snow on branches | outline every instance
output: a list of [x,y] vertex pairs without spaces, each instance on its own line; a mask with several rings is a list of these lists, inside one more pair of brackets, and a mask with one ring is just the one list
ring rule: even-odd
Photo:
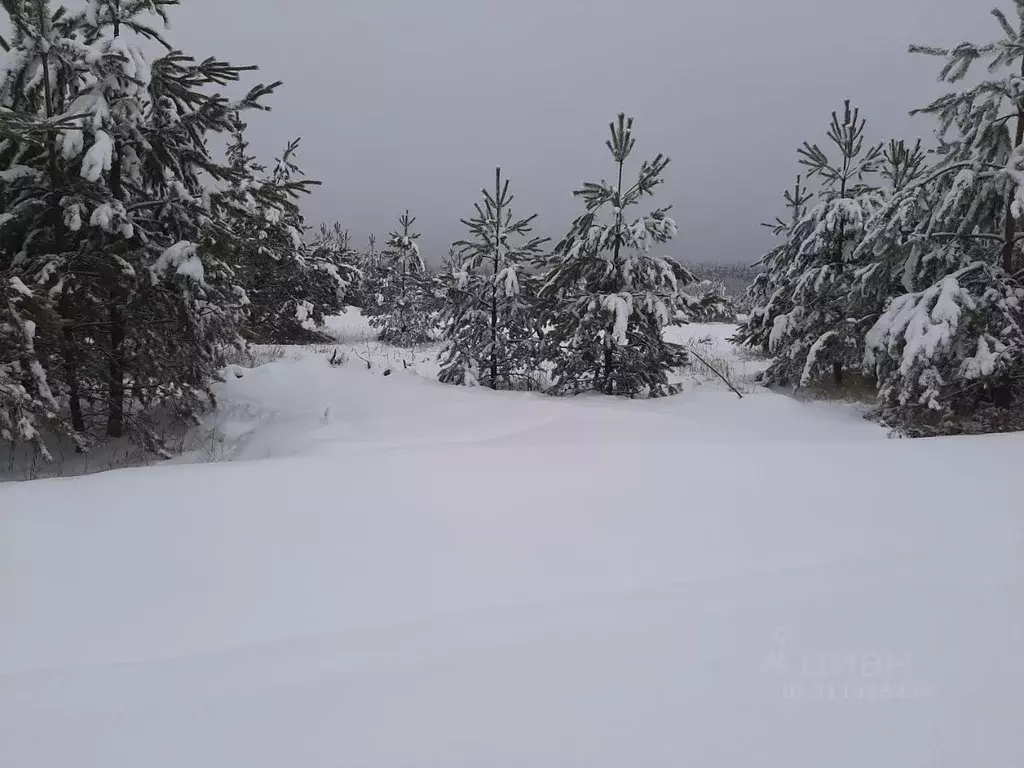
[[662,155],[642,163],[634,183],[624,181],[625,164],[634,149],[633,120],[622,114],[610,125],[611,139],[606,143],[615,164],[617,182],[586,183],[573,194],[582,200],[586,210],[571,225],[570,231],[556,247],[540,289],[540,301],[548,307],[546,315],[545,357],[553,366],[557,390],[570,393],[593,388],[611,394],[659,396],[677,391],[668,374],[687,363],[686,350],[664,339],[665,327],[686,322],[700,312],[700,302],[684,290],[695,278],[673,259],[651,255],[652,248],[671,239],[678,229],[668,214],[669,208],[660,208],[630,220],[626,212],[653,195],[670,160]]
[[453,247],[459,263],[448,279],[449,300],[443,321],[446,344],[441,356],[440,380],[447,383],[473,385],[507,389],[532,387],[538,339],[534,326],[533,276],[524,269],[529,261],[537,258],[546,239],[531,237],[533,216],[517,220],[512,213],[513,196],[499,168],[495,172],[494,188],[482,190],[483,200],[475,204],[476,216],[462,221],[471,234],[468,239],[456,242]]

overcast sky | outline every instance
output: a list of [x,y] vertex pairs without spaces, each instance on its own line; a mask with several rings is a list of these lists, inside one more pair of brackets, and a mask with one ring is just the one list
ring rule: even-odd
[[172,19],[171,43],[198,57],[212,55],[260,67],[259,79],[285,81],[268,114],[251,117],[253,149],[268,161],[290,137],[302,136],[301,167],[324,184],[304,206],[311,223],[340,220],[360,244],[371,231],[382,240],[406,206],[418,217],[426,257],[435,262],[462,233],[460,223],[499,163],[511,180],[521,214],[538,212],[538,229],[557,239],[580,209],[570,193],[582,182],[612,176],[605,142],[608,122],[621,110],[635,117],[636,162],[662,152],[673,158],[658,200],[672,205],[681,233],[669,251],[684,261],[755,261],[772,239],[758,224],[780,213],[780,194],[797,173],[796,148],[803,140],[823,137],[831,113],[848,97],[860,106],[872,138],[932,136],[931,120],[906,115],[938,93],[936,62],[906,53],[908,43],[954,44],[964,39],[991,37],[998,27],[978,0],[326,0],[185,0]]

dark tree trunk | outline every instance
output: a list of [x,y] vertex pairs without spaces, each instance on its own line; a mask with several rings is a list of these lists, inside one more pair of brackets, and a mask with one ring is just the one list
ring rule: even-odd
[[[73,430],[81,435],[85,430],[78,374],[78,351],[74,332],[68,323],[73,320],[73,310],[71,297],[66,286],[59,301],[59,311],[64,322],[62,333],[62,352],[65,370],[68,380],[68,394]],[[57,253],[62,255],[65,249],[64,234],[64,224],[59,202],[60,198],[61,178],[56,149],[56,132],[48,129],[47,136],[48,170],[50,179],[51,211],[55,236],[54,246]],[[55,110],[49,85],[51,81],[48,55],[44,55],[42,59],[45,110],[48,118],[53,117]]]
[[844,382],[844,372],[842,362],[833,362],[833,378],[836,387],[842,387]]
[[119,309],[112,305],[109,312],[110,330],[109,329],[110,351],[108,394],[108,412],[107,435],[113,438],[123,437],[124,432],[124,413],[125,399],[124,376],[124,353],[123,349],[124,333],[123,319]]
[[502,206],[500,171],[500,167],[496,172],[495,201],[496,210],[495,223],[495,248],[492,273],[491,323],[490,388],[497,390],[498,361],[497,356],[498,302],[497,297],[497,276],[500,264],[500,237]]
[[[107,436],[120,439],[124,433],[125,392],[125,358],[124,351],[125,329],[124,318],[118,305],[116,296],[112,296],[109,311],[110,327],[109,331],[110,351],[108,393],[108,411]],[[115,139],[115,152],[110,174],[110,182],[111,192],[115,199],[123,201],[122,166],[120,148]],[[119,35],[119,16],[114,19],[114,37]],[[118,2],[116,10],[119,15],[120,8]]]
[[407,330],[405,305],[406,295],[406,278],[407,266],[403,258],[403,269],[401,278],[400,289],[399,314],[399,323],[400,333],[404,336]]
[[[620,259],[623,221],[622,206],[622,191],[624,159],[618,159],[618,178],[614,203],[618,212],[616,216],[616,235],[614,244],[613,261],[615,293],[626,287],[621,275],[621,264]],[[604,355],[605,394],[612,395],[614,390],[613,383],[614,354],[612,349],[606,347]],[[606,332],[607,336],[613,335],[614,331],[614,317]]]
[[496,293],[496,287],[494,287],[495,296],[493,297],[491,311],[491,340],[490,371],[490,388],[497,389],[498,366],[497,353],[497,325],[498,317]]
[[64,361],[65,373],[67,377],[69,402],[73,430],[77,433],[84,433],[85,427],[81,401],[78,372],[78,361],[76,341],[74,332],[71,327],[65,324],[62,330],[63,341],[62,346],[62,354]]
[[991,395],[993,404],[1000,408],[1007,409],[1011,408],[1013,404],[1013,394],[1011,388],[1004,384],[993,387],[991,391]]

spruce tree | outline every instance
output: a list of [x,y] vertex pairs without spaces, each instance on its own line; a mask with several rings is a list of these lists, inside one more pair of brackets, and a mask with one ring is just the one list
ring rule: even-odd
[[458,241],[453,246],[462,262],[456,269],[449,295],[451,303],[446,309],[445,334],[446,344],[441,356],[440,380],[445,383],[487,386],[492,389],[521,387],[528,377],[529,344],[534,337],[528,286],[529,276],[525,269],[528,261],[537,259],[547,238],[530,237],[535,215],[516,220],[512,211],[513,196],[498,167],[493,190],[482,189],[483,201],[475,204],[476,216],[461,221],[469,230],[471,239]]
[[629,222],[627,211],[653,195],[670,160],[662,155],[641,164],[635,183],[627,183],[625,166],[634,149],[633,120],[622,114],[610,125],[611,139],[606,143],[614,162],[615,182],[586,183],[573,194],[583,200],[586,210],[574,221],[567,235],[557,244],[539,292],[542,303],[547,307],[544,320],[549,329],[544,335],[546,360],[554,365],[555,392],[578,392],[594,388],[607,394],[659,396],[677,392],[677,386],[669,382],[669,373],[687,363],[686,348],[663,338],[666,327],[687,322],[698,307],[697,300],[683,291],[695,278],[672,258],[651,256],[651,248],[674,237],[677,225],[668,215],[669,207],[656,209]]
[[992,423],[1013,421],[990,406],[1008,406],[1024,397],[1024,297],[1019,227],[1024,210],[1024,96],[1021,85],[1024,72],[1024,0],[1017,0],[1014,23],[998,8],[992,12],[1003,34],[990,44],[962,43],[953,48],[912,46],[910,51],[942,59],[941,81],[961,85],[976,62],[987,60],[990,79],[949,92],[917,112],[938,118],[939,159],[934,169],[896,195],[884,209],[859,251],[880,262],[875,281],[900,285],[887,308],[868,333],[865,366],[878,377],[881,403],[888,418],[917,434],[963,428],[967,418],[982,415]]

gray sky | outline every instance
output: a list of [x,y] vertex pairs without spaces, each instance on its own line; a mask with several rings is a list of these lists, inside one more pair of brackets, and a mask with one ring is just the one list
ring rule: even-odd
[[831,113],[848,97],[860,106],[872,139],[931,137],[932,121],[906,115],[938,93],[936,62],[905,53],[908,43],[954,44],[966,38],[989,39],[998,28],[977,0],[472,0],[185,0],[172,19],[171,42],[198,57],[216,55],[237,64],[259,64],[261,80],[285,80],[269,114],[251,116],[251,141],[261,159],[269,160],[291,136],[302,136],[300,166],[325,184],[303,205],[311,222],[341,220],[360,245],[371,231],[382,240],[406,206],[418,217],[426,258],[435,262],[463,232],[460,224],[499,163],[512,182],[521,214],[538,213],[538,230],[557,239],[580,209],[570,193],[583,181],[611,177],[612,167],[604,145],[608,122],[621,110],[636,117],[636,162],[662,152],[673,158],[657,200],[672,204],[681,233],[667,251],[685,261],[755,261],[772,239],[758,224],[780,213],[780,194],[797,173],[796,148],[803,140],[823,137]]

